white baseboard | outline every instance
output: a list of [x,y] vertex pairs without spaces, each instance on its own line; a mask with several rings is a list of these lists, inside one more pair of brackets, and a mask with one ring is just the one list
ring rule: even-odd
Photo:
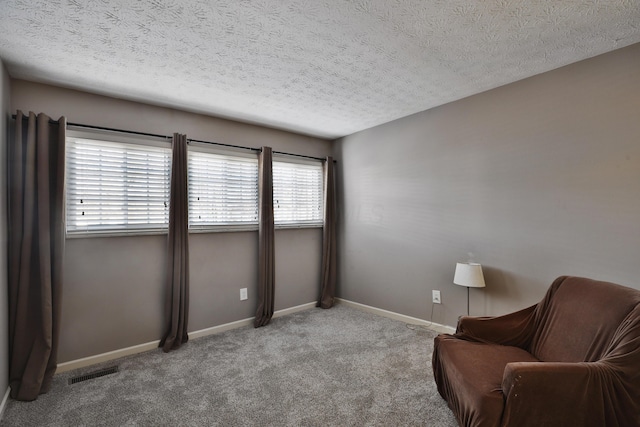
[[[141,344],[100,354],[70,361],[58,364],[56,373],[61,373],[85,367],[154,349],[158,347],[160,340],[150,342]],[[196,339],[211,335],[246,326],[252,325],[254,321],[252,317],[200,330],[189,332],[189,339]],[[276,311],[271,318],[276,318],[315,307],[316,301],[304,304]]]
[[456,328],[449,326],[440,324],[426,320],[421,319],[370,306],[363,304],[340,298],[335,298],[338,302],[360,310],[397,320],[407,323],[417,325],[422,325],[441,333],[454,333]]
[[10,393],[10,387],[8,386],[1,403],[0,406],[0,420],[2,420],[7,403]]
[[281,317],[287,315],[317,307],[316,306],[317,302],[313,301],[315,302],[311,302],[304,304],[284,309],[274,312],[273,318]]
[[[246,326],[253,325],[254,317],[243,319],[229,323],[191,332],[189,332],[189,338],[194,339],[211,335]],[[280,310],[274,312],[272,319],[276,318],[315,307],[316,301]]]
[[72,370],[81,368],[115,359],[147,351],[152,350],[158,347],[160,340],[154,341],[137,345],[104,353],[79,359],[73,360],[68,362],[60,363],[57,366],[56,374],[66,372]]
[[188,332],[189,340],[196,339],[219,333],[238,328],[251,325],[253,324],[254,318],[247,318],[236,321],[224,324],[191,332]]

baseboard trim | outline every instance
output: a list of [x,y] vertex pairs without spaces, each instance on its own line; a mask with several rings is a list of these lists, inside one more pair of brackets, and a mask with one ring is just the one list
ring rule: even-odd
[[190,339],[196,339],[219,333],[238,328],[251,325],[253,324],[253,318],[247,318],[236,321],[204,329],[191,332],[188,333]]
[[[76,369],[82,368],[96,364],[139,353],[155,349],[159,346],[160,340],[154,341],[112,351],[96,355],[70,361],[58,364],[56,373],[61,373]],[[189,332],[189,339],[196,339],[242,327],[252,325],[254,321],[252,317],[200,330]],[[280,310],[274,312],[272,318],[276,318],[297,312],[307,310],[316,306],[316,301]]]
[[306,310],[311,309],[316,307],[317,303],[318,302],[314,301],[312,302],[311,302],[296,306],[280,310],[274,312],[273,318],[281,317],[287,315]]
[[149,342],[129,347],[108,352],[96,355],[61,363],[57,365],[56,374],[66,372],[72,370],[81,368],[108,361],[127,356],[147,351],[152,350],[158,347],[160,340]]
[[[190,339],[195,339],[211,335],[246,326],[253,325],[254,317],[250,318],[247,318],[225,324],[212,327],[196,331],[189,332]],[[272,318],[276,318],[315,307],[316,301],[280,310],[274,312]]]
[[0,421],[3,418],[7,403],[10,393],[10,387],[8,386],[1,403],[0,406]]
[[421,319],[386,310],[371,306],[340,298],[335,299],[340,303],[360,310],[407,323],[415,325],[420,325],[428,327],[438,332],[445,333],[451,333],[455,332],[455,328],[426,320]]

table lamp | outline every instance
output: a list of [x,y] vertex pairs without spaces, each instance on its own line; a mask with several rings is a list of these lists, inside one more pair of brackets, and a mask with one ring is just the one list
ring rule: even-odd
[[467,287],[467,315],[469,315],[469,287],[480,288],[485,287],[485,283],[482,271],[481,264],[475,263],[457,263],[454,276],[453,283],[458,285]]

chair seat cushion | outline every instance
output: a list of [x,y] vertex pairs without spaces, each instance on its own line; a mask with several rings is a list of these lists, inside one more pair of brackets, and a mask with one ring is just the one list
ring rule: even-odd
[[528,352],[516,347],[462,340],[449,335],[440,335],[435,338],[433,364],[438,390],[458,419],[459,425],[470,426],[500,426],[504,405],[504,397],[501,386],[505,367],[507,363],[516,362],[534,362],[538,360]]

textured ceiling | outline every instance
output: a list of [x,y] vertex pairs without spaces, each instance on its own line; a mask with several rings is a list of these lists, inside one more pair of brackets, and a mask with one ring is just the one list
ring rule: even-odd
[[257,123],[327,138],[342,136],[640,41],[640,0],[223,0],[0,0],[0,56],[12,77],[43,82]]

